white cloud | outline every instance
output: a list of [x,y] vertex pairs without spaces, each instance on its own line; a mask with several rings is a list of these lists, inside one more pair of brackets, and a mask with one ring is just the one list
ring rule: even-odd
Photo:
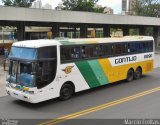
[[99,0],[98,4],[99,4],[103,6],[112,7],[110,8],[114,9],[115,14],[116,13],[120,13],[121,11],[121,1],[123,0]]
[[52,5],[53,10],[58,4],[62,2],[61,0],[41,0],[43,5],[45,5],[47,3],[51,5]]
[[0,0],[0,5],[2,5],[2,0]]

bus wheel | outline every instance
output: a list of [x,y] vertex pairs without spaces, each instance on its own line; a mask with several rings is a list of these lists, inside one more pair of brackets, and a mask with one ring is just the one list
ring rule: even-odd
[[60,92],[60,99],[62,100],[66,100],[72,97],[72,96],[74,92],[74,87],[73,89],[72,85],[68,84],[64,84],[61,89]]
[[136,79],[136,80],[141,78],[142,74],[142,69],[139,67],[138,67],[135,72],[134,75],[134,79]]
[[134,76],[134,71],[131,69],[129,69],[127,75],[127,79],[125,79],[129,82],[133,80]]

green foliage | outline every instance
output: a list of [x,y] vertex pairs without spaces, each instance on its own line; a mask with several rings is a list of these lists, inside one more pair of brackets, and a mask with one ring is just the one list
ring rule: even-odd
[[34,0],[2,0],[2,2],[3,2],[5,6],[10,6],[23,7],[30,7],[33,1],[36,1]]
[[134,36],[135,35],[139,35],[139,30],[137,29],[130,29],[129,31],[129,35]]
[[80,11],[81,11],[96,12],[101,13],[105,10],[104,9],[103,7],[95,7],[95,4],[99,1],[97,0],[62,0],[64,8],[63,6],[63,10],[67,10]]
[[145,16],[160,17],[160,0],[137,0],[137,2],[134,6],[133,11],[134,11],[136,15]]

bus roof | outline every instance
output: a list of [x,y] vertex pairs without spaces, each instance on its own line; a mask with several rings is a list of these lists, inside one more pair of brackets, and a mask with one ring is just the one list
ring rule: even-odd
[[39,40],[32,40],[22,41],[14,43],[13,42],[13,46],[21,47],[36,48],[47,46],[62,45],[71,45],[84,44],[101,43],[106,43],[119,42],[123,42],[140,41],[146,41],[153,40],[153,37],[149,36],[126,36],[124,37],[119,37],[103,38],[84,38],[72,39],[64,38],[60,38],[49,40],[43,40],[45,39]]

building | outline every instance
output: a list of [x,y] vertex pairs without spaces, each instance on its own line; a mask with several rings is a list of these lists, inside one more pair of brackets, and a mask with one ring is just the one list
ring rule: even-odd
[[55,6],[55,10],[62,10],[63,6],[62,2],[61,4],[60,2],[56,8]]
[[31,8],[42,8],[42,4],[41,0],[37,0],[33,2]]
[[113,9],[109,7],[105,7],[104,12],[106,14],[114,14],[114,10]]
[[[105,8],[103,13],[108,14],[113,14],[114,12],[112,8],[108,7],[105,6],[104,8]],[[97,8],[102,8],[104,7],[101,5],[95,4],[94,7]]]
[[44,9],[52,9],[52,5],[48,4],[48,3],[43,6],[42,5],[42,1],[41,0],[37,0],[33,2],[31,8],[35,8]]
[[137,4],[137,0],[129,0],[129,6],[128,4],[129,8],[129,13],[130,15],[134,15],[135,14],[133,10],[134,6]]
[[122,0],[122,12],[127,12],[127,0]]
[[[1,34],[0,40],[1,44],[5,45],[8,44],[8,41],[13,42],[17,39],[19,41],[29,39],[39,39],[54,38],[63,36],[66,37],[77,38],[82,37],[80,38],[95,37],[110,37],[112,32],[114,32],[113,28],[114,29],[120,29],[123,33],[124,36],[130,35],[130,29],[135,29],[139,32],[135,35],[146,35],[147,31],[147,27],[151,27],[153,30],[153,34],[149,34],[155,38],[155,44],[156,48],[160,48],[160,18],[154,17],[133,16],[125,15],[126,16],[120,15],[114,15],[97,13],[91,12],[69,11],[59,11],[48,9],[36,9],[17,7],[6,7],[0,6],[0,26],[2,30],[0,30]],[[3,27],[13,27],[13,29],[3,29]]]
[[42,7],[45,9],[52,9],[52,5],[51,5],[47,3],[48,4],[46,4]]

